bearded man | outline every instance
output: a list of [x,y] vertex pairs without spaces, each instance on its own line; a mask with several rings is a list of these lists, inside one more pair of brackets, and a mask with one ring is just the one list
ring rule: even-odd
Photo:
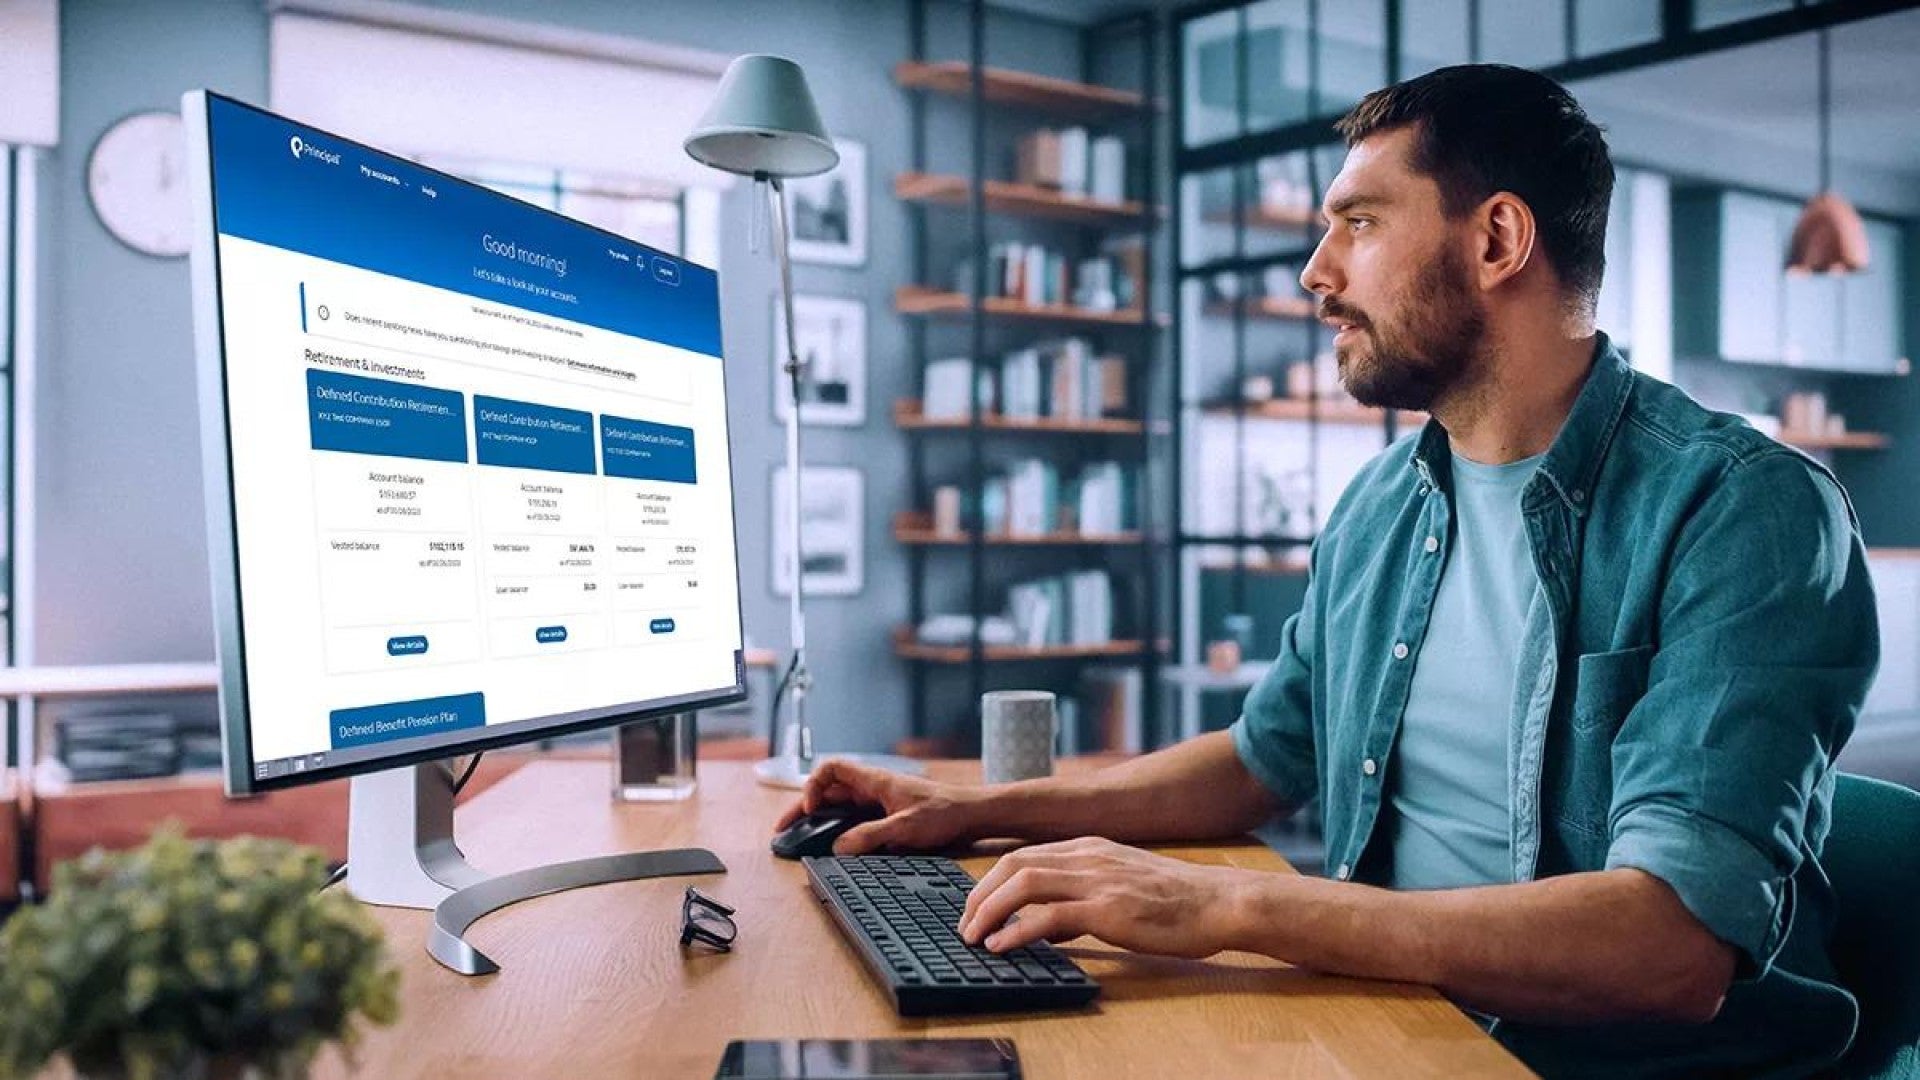
[[[1100,772],[974,790],[828,763],[787,817],[835,800],[882,804],[889,814],[842,837],[837,852],[935,847],[990,835],[1038,842],[1004,857],[970,894],[960,932],[994,950],[1088,934],[1133,950],[1189,956],[1245,949],[1329,973],[1431,984],[1476,1016],[1527,1063],[1549,1076],[1801,1075],[1831,1065],[1849,1045],[1857,1013],[1825,951],[1834,896],[1820,865],[1835,771],[1878,660],[1877,620],[1858,529],[1844,491],[1822,465],[1630,368],[1593,321],[1614,172],[1603,135],[1562,86],[1516,67],[1448,67],[1369,95],[1338,125],[1350,150],[1322,205],[1328,229],[1300,277],[1331,327],[1344,383],[1361,403],[1428,412],[1431,422],[1366,465],[1344,494],[1313,549],[1303,609],[1287,623],[1278,658],[1232,727]],[[1324,818],[1328,879],[1199,866],[1122,845],[1234,836],[1316,800]]]

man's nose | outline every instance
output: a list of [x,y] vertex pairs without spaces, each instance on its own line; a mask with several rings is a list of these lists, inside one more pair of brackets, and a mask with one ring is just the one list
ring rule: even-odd
[[1339,282],[1335,261],[1331,255],[1328,242],[1331,232],[1322,236],[1313,253],[1301,271],[1299,280],[1303,288],[1315,295],[1324,296],[1338,291]]

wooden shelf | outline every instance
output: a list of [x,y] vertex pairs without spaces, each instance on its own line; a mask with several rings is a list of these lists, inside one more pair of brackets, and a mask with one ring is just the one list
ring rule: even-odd
[[1874,450],[1886,448],[1891,442],[1886,434],[1871,432],[1848,432],[1840,434],[1826,434],[1803,432],[1782,431],[1775,437],[1779,442],[1802,449],[1811,450]]
[[1238,302],[1223,300],[1210,301],[1202,308],[1206,315],[1218,317],[1231,317],[1237,309],[1250,319],[1309,322],[1316,318],[1316,308],[1313,301],[1303,297],[1248,297]]
[[1304,577],[1308,571],[1307,563],[1292,563],[1281,560],[1271,560],[1259,563],[1247,563],[1236,565],[1232,559],[1204,559],[1200,564],[1200,570],[1205,573],[1230,573],[1243,572],[1249,575],[1280,577]]
[[[1014,433],[1129,436],[1143,434],[1145,427],[1143,420],[1112,418],[1067,419],[1055,418],[1005,418],[993,413],[981,417],[981,427],[987,431]],[[895,402],[894,419],[897,426],[908,431],[968,431],[970,426],[967,418],[928,418],[923,414],[921,402],[915,398]]]
[[[1144,326],[1147,322],[1144,312],[1137,308],[1106,310],[1083,308],[1070,305],[1038,305],[1003,297],[986,297],[981,306],[988,315],[996,317],[1088,325],[1125,326]],[[895,308],[900,314],[935,317],[962,317],[971,314],[972,304],[967,293],[933,289],[921,286],[903,286],[896,289]],[[1162,315],[1154,320],[1157,325],[1166,325],[1167,319]]]
[[[1137,545],[1142,542],[1142,534],[1137,532],[1110,534],[1086,534],[1074,531],[1058,531],[1040,535],[987,534],[983,542],[989,546],[1034,547],[1112,546]],[[971,532],[943,533],[933,529],[930,513],[908,511],[896,514],[893,523],[893,536],[897,542],[910,545],[967,545],[973,540]]]
[[[1316,229],[1321,225],[1317,211],[1310,209],[1298,210],[1257,206],[1248,208],[1242,217],[1247,228],[1293,232]],[[1201,218],[1205,223],[1230,226],[1239,222],[1232,209],[1204,213]]]
[[[987,66],[982,71],[983,95],[988,102],[1081,117],[1115,116],[1144,110],[1148,103],[1139,93]],[[903,87],[965,98],[972,94],[972,66],[962,61],[923,62],[911,61],[895,65],[894,78]]]
[[[1118,640],[1094,645],[1080,646],[1063,645],[1034,647],[989,645],[983,648],[984,659],[989,662],[1015,662],[1090,659],[1130,659],[1139,657],[1145,651],[1145,642],[1138,640]],[[903,628],[896,632],[894,643],[895,654],[903,658],[935,663],[963,664],[971,661],[971,651],[968,645],[926,645],[913,639],[911,630]]]
[[[1383,426],[1388,411],[1348,401],[1334,402],[1312,402],[1304,399],[1276,398],[1265,401],[1240,404],[1226,403],[1204,406],[1203,413],[1212,416],[1232,416],[1239,414],[1252,420],[1298,421],[1348,425]],[[1426,423],[1427,414],[1409,411],[1400,411],[1397,419],[1404,428]]]
[[[1000,180],[986,180],[983,185],[985,204],[990,212],[1100,226],[1142,226],[1150,222],[1145,204],[1130,200],[1116,203],[1067,193],[1036,185]],[[902,200],[958,207],[969,206],[972,186],[966,177],[909,172],[895,176],[894,195]]]

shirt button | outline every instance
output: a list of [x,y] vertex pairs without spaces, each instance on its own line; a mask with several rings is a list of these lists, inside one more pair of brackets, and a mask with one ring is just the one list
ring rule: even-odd
[[1403,642],[1394,644],[1392,652],[1395,660],[1405,660],[1409,654],[1408,646]]
[[1362,763],[1362,770],[1365,775],[1370,777],[1375,775],[1377,771],[1377,763],[1375,759],[1369,758]]
[[1427,553],[1431,553],[1436,552],[1439,546],[1439,542],[1436,537],[1430,536],[1425,539],[1423,547]]
[[1584,501],[1585,497],[1585,493],[1583,489],[1575,489],[1572,493],[1572,500],[1576,503],[1580,503]]
[[1337,879],[1344,881],[1348,879],[1350,875],[1350,865],[1346,863],[1342,863],[1338,868],[1336,872]]

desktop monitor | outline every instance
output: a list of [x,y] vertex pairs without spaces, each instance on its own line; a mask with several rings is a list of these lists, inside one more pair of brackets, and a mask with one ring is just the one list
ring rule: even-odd
[[[472,876],[382,889],[376,879],[451,834],[442,772],[405,766],[744,698],[742,635],[717,273],[713,270],[391,154],[209,92],[182,99],[198,222],[192,260],[206,487],[227,789],[236,795],[355,776],[348,884],[368,899],[424,905]],[[389,846],[375,833],[404,833],[414,823],[417,834]]]

